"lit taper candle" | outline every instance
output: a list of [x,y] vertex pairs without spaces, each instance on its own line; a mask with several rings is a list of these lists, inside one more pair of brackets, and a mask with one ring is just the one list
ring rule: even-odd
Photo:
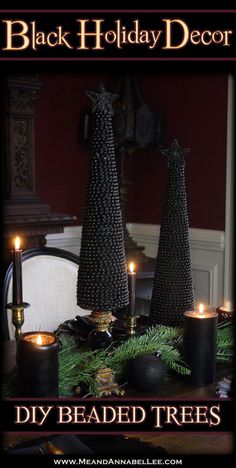
[[22,257],[21,242],[19,237],[17,236],[15,240],[15,247],[13,253],[13,304],[16,305],[21,305],[23,301],[22,294]]
[[129,298],[128,314],[127,315],[132,317],[135,316],[136,312],[135,309],[136,309],[135,305],[136,301],[136,295],[135,291],[136,281],[136,274],[134,270],[134,263],[132,262],[131,261],[129,265],[128,278]]

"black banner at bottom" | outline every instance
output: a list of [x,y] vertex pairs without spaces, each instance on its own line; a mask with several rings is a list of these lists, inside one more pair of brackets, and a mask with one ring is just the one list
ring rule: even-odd
[[232,415],[234,411],[234,401],[230,399],[224,401],[218,400],[203,401],[185,400],[130,399],[91,399],[87,400],[81,399],[30,400],[12,399],[7,399],[2,402],[1,412],[4,422],[3,432],[28,432],[79,433],[114,433],[169,432],[233,432],[233,424]]
[[[52,456],[45,455],[43,458],[43,463],[44,467],[61,466],[67,465],[70,466],[103,466],[101,467],[110,466],[108,467],[117,466],[128,466],[150,467],[154,466],[159,467],[175,466],[183,468],[198,468],[205,462],[209,461],[215,465],[223,463],[229,468],[233,467],[235,463],[233,455],[210,455],[212,456],[196,455],[158,456],[154,457],[150,456],[132,456],[128,457],[118,456],[98,456],[100,457],[74,455],[66,456],[62,455],[58,456]],[[21,455],[20,460],[24,467],[31,467],[35,460],[35,455]],[[12,462],[14,462],[14,456],[5,455],[3,458],[4,462],[4,466],[12,466]]]

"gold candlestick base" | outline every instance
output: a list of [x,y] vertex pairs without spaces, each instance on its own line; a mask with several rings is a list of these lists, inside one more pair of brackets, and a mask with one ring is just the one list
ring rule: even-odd
[[137,316],[126,316],[126,323],[127,333],[130,335],[135,335],[136,331],[137,323],[137,319],[140,317],[136,315]]
[[30,307],[30,304],[23,302],[22,304],[17,305],[10,303],[11,304],[7,304],[7,308],[12,310],[12,322],[15,328],[15,337],[17,341],[19,337],[22,333],[22,326],[24,323],[24,309]]
[[103,332],[107,332],[112,322],[113,322],[117,319],[112,315],[112,312],[106,311],[95,311],[95,310],[91,312],[91,315],[87,316],[87,319],[93,324],[96,331]]

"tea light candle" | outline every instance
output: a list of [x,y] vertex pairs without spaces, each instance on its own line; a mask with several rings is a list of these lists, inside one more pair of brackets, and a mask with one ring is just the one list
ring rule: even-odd
[[219,307],[215,310],[218,314],[218,322],[221,322],[234,319],[233,318],[233,315],[234,309],[230,301],[227,301],[224,306]]
[[15,240],[15,248],[13,252],[13,299],[12,301],[14,305],[21,305],[23,300],[22,297],[22,251],[20,247],[21,242],[19,237],[17,236]]
[[19,338],[17,350],[17,361],[21,396],[26,397],[58,397],[58,345],[56,337],[53,333],[43,331],[41,332],[31,332],[23,333]]
[[215,379],[216,361],[216,350],[217,328],[217,324],[218,314],[214,311],[204,310],[204,306],[200,303],[199,310],[187,311],[184,314],[184,331],[183,335],[184,355],[185,362],[190,366],[191,373],[188,377],[188,379],[192,384],[200,386],[205,386],[213,383]]
[[134,264],[132,261],[129,265],[128,278],[129,299],[128,313],[127,315],[132,317],[135,316],[135,308],[136,296],[135,292],[136,280],[136,274],[134,270]]

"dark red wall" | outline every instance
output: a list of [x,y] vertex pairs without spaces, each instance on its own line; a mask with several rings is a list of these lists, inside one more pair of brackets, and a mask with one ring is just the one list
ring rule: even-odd
[[[137,77],[143,95],[152,110],[162,111],[166,117],[166,145],[176,137],[182,146],[191,148],[191,152],[186,156],[186,179],[190,227],[224,230],[225,200],[227,94],[227,76],[222,74],[176,74],[144,74]],[[88,150],[83,141],[83,117],[88,105],[88,99],[84,92],[87,88],[92,90],[101,78],[108,87],[111,82],[111,77],[94,74],[52,74],[41,76],[42,87],[37,108],[36,127],[36,191],[41,200],[48,203],[54,212],[75,214],[78,218],[78,224],[82,223],[83,203],[87,170]],[[128,157],[128,178],[132,180],[127,203],[127,221],[159,225],[166,185],[167,167],[164,157],[157,150],[152,154],[141,149]]]
[[[154,110],[161,110],[166,116],[167,135],[166,139],[169,144],[176,137],[181,145],[190,148],[191,152],[186,157],[186,180],[190,227],[224,230],[225,200],[226,148],[227,102],[227,75],[179,74],[169,75],[159,77],[149,76],[140,77],[140,85],[145,93],[145,98],[150,107]],[[160,215],[162,208],[166,185],[167,167],[164,157],[157,152],[149,157],[145,151],[140,152],[134,156],[133,171],[133,221],[143,223],[160,223]]]
[[83,203],[87,172],[88,150],[83,138],[84,115],[88,107],[89,98],[85,95],[85,90],[94,88],[98,80],[102,80],[106,84],[107,78],[101,75],[86,75],[80,74],[51,74],[39,76],[42,86],[38,100],[35,127],[35,140],[36,165],[35,169],[36,179],[36,192],[40,199],[50,205],[51,211],[58,213],[66,213],[78,216],[78,224],[82,223]]

